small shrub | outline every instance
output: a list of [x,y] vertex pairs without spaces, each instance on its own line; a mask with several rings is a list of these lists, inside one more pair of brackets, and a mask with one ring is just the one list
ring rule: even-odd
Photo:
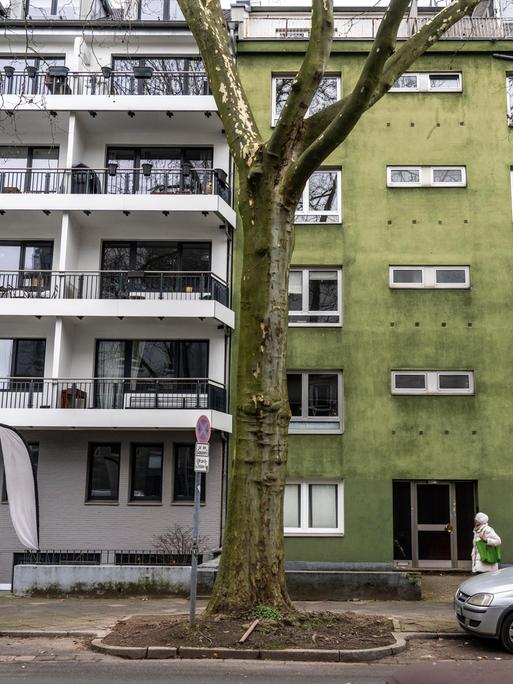
[[[189,555],[192,553],[192,528],[188,527],[184,528],[176,524],[174,526],[166,529],[158,535],[154,535],[153,540],[153,547],[159,552],[168,554]],[[209,543],[209,538],[205,536],[199,536],[198,541],[199,552],[202,553],[208,549]]]
[[278,609],[274,607],[261,605],[257,605],[253,612],[254,617],[259,619],[272,620],[279,622],[283,621],[283,615]]

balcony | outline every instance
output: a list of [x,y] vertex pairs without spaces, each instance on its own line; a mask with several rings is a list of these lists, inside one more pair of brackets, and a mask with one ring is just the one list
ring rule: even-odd
[[43,211],[50,210],[151,211],[214,212],[223,220],[235,226],[235,212],[230,208],[231,192],[224,170],[218,169],[204,169],[184,168],[180,170],[154,169],[152,163],[148,162],[135,169],[119,170],[116,163],[109,164],[107,168],[91,169],[81,164],[71,169],[0,169],[0,191],[3,195],[1,202],[3,210],[38,209]]
[[129,378],[57,379],[31,378],[2,378],[0,382],[0,410],[5,421],[17,427],[103,429],[121,428],[158,429],[192,429],[201,413],[210,417],[214,429],[231,431],[231,418],[227,413],[226,390],[224,386],[209,379]]
[[0,271],[0,315],[98,317],[165,317],[210,319],[234,328],[234,315],[229,306],[229,289],[226,283],[211,272],[76,271]]

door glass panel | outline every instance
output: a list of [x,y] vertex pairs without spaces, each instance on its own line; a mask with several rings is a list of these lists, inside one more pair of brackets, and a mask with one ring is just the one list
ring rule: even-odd
[[418,524],[440,524],[447,525],[450,521],[449,484],[417,484],[417,502],[418,516],[417,518]]
[[50,270],[52,266],[52,245],[31,245],[27,244],[25,247],[25,251],[23,269],[28,270]]
[[443,561],[451,561],[451,534],[445,531],[418,531],[419,561],[426,560]]
[[470,560],[472,548],[472,533],[474,517],[477,510],[475,492],[476,486],[474,482],[455,482],[456,502],[457,540],[457,554],[458,560]]
[[9,270],[18,270],[20,266],[20,259],[21,245],[5,245],[0,244],[0,268],[2,271]]
[[168,243],[138,243],[136,251],[136,257],[135,270],[140,271],[173,271],[180,270],[179,265],[179,247],[178,243],[170,242]]
[[393,519],[394,541],[394,560],[412,560],[411,522],[411,487],[410,482],[405,482],[397,481],[393,483]]
[[211,267],[210,252],[210,245],[207,243],[184,243],[182,246],[182,256],[180,270],[185,271],[210,271]]
[[41,339],[21,339],[16,341],[15,356],[15,361],[13,371],[13,376],[26,378],[33,377],[44,377],[44,372],[45,350],[46,341]]

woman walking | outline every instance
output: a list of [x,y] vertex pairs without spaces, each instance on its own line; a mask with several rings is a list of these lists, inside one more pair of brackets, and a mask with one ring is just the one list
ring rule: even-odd
[[500,560],[500,551],[501,539],[492,527],[488,525],[489,517],[480,511],[475,517],[474,522],[472,558],[472,572],[477,573],[492,572],[498,570],[498,563]]

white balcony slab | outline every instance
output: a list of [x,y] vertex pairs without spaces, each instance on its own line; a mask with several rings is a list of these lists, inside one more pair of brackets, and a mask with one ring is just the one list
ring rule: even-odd
[[22,429],[94,429],[98,430],[135,429],[147,430],[164,429],[189,430],[194,429],[200,415],[206,415],[210,420],[213,429],[230,433],[232,429],[232,415],[218,411],[203,409],[52,409],[33,408],[24,409],[10,408],[0,410],[0,422]]
[[149,112],[170,111],[174,113],[181,112],[191,113],[196,112],[217,112],[217,107],[213,95],[98,95],[94,94],[74,95],[69,94],[61,95],[21,95],[11,94],[2,96],[2,108],[8,110],[39,111],[45,110],[52,111],[92,111],[144,111]]
[[77,194],[43,193],[0,193],[0,209],[5,211],[28,210],[53,211],[97,211],[120,212],[126,211],[133,212],[139,211],[160,212],[165,211],[182,213],[187,215],[205,212],[215,214],[221,221],[225,221],[234,227],[236,223],[236,213],[221,197],[214,195],[152,194]]
[[128,299],[118,300],[96,299],[61,299],[44,297],[38,298],[6,298],[0,296],[0,316],[78,317],[89,318],[147,318],[211,319],[234,329],[234,312],[219,302],[211,300],[188,300]]

